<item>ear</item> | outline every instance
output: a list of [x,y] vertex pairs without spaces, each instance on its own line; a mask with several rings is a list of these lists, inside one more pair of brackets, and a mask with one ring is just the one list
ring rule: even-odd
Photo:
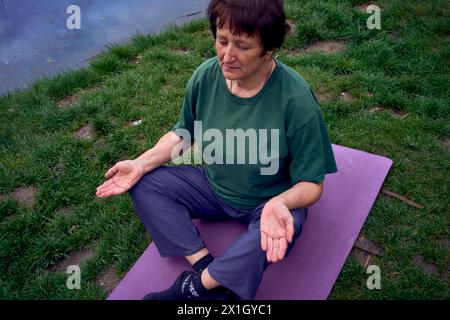
[[267,51],[264,57],[267,61],[268,60],[271,59],[275,51],[274,49]]

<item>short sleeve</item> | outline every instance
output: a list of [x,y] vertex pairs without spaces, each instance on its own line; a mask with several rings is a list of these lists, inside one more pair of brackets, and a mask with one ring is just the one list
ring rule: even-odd
[[176,132],[177,129],[183,129],[187,130],[192,138],[194,137],[194,122],[196,119],[196,107],[197,93],[195,87],[195,72],[188,84],[186,89],[184,101],[179,120],[172,128],[171,132],[172,131]]
[[288,135],[288,146],[291,157],[290,170],[291,183],[293,185],[301,181],[307,181],[317,183],[323,182],[325,174],[337,172],[337,169],[331,144],[323,118],[318,108],[311,118],[294,131],[290,138]]

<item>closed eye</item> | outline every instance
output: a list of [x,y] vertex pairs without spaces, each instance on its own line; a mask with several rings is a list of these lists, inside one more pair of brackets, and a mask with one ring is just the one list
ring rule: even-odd
[[239,45],[238,43],[237,47],[240,49],[246,51],[244,50],[248,50],[251,48],[245,47],[247,46]]

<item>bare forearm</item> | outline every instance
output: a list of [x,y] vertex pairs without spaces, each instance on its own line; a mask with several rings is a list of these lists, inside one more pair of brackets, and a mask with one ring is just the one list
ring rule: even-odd
[[323,182],[317,184],[315,183],[302,181],[298,183],[289,189],[274,198],[281,201],[282,201],[288,209],[303,208],[309,207],[320,199],[323,189]]
[[149,172],[159,167],[167,162],[171,159],[172,152],[177,144],[179,144],[181,140],[174,132],[170,131],[161,137],[154,147],[150,149],[137,158],[135,159],[143,168],[145,173]]

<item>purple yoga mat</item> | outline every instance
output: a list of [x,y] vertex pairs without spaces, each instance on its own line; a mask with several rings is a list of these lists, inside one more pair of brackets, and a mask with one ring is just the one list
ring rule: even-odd
[[[319,300],[327,298],[356,240],[392,164],[392,160],[384,157],[340,146],[333,145],[334,152],[339,172],[327,176],[322,197],[309,211],[303,231],[290,254],[287,258],[278,263],[271,265],[266,271],[255,298],[262,300],[277,300],[281,299],[292,300],[315,299]],[[153,243],[146,250],[108,298],[109,300],[140,299],[147,293],[167,289],[182,270],[192,270],[184,258],[161,258]],[[215,222],[195,221],[207,246],[214,256],[219,256],[233,240],[245,231],[245,227],[233,222]]]

